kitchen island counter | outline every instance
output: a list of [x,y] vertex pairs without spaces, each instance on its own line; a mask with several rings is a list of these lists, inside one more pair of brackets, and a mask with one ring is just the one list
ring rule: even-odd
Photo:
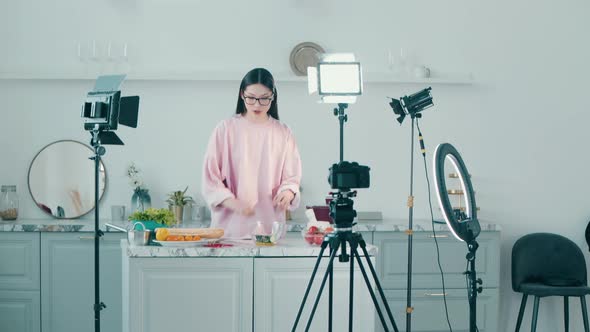
[[[123,268],[123,332],[190,331],[290,331],[294,322],[321,247],[307,245],[302,237],[282,239],[276,246],[258,247],[251,241],[232,242],[233,246],[216,248],[198,247],[186,248],[151,246],[129,246],[126,240],[121,240]],[[356,260],[354,264],[353,322],[355,331],[374,331],[374,306]],[[334,322],[334,330],[340,331],[348,328],[348,311],[350,263],[339,263],[337,256],[334,262]],[[321,261],[297,331],[303,331],[330,258],[325,256]],[[328,310],[328,285],[327,283],[309,331],[323,331],[327,330]],[[367,250],[370,256],[377,254],[377,247],[367,244]],[[367,272],[368,268],[365,257],[361,257]],[[375,257],[370,257],[371,263],[375,264]],[[325,250],[324,255],[328,255],[330,250]]]

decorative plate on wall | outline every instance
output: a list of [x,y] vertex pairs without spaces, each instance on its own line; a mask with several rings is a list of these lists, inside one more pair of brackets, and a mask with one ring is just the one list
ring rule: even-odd
[[323,53],[325,53],[324,49],[320,46],[312,42],[304,42],[295,46],[291,52],[289,61],[292,71],[298,76],[307,76],[307,67],[315,67],[319,61]]

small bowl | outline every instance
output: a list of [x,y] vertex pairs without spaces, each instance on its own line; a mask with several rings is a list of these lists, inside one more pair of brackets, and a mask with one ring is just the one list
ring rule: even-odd
[[269,235],[255,234],[254,236],[255,244],[258,246],[273,246],[274,244],[271,240],[271,235]]

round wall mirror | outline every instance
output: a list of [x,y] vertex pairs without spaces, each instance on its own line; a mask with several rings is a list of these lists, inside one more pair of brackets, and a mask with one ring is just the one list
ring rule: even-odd
[[[71,140],[60,140],[52,143],[44,147],[35,157],[31,163],[28,176],[28,184],[31,195],[37,206],[46,213],[56,218],[71,219],[81,217],[94,209],[94,192],[95,188],[94,179],[94,162],[88,158],[95,156],[92,148],[82,143]],[[106,185],[106,173],[102,160],[99,169],[99,200],[103,196]]]

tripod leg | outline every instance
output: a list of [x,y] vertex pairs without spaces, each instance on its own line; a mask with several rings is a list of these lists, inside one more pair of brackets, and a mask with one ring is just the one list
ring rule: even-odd
[[[377,274],[370,260],[370,258],[364,242],[361,242],[360,245],[362,251],[365,257],[365,259],[370,270],[373,278],[375,282],[375,285],[380,295],[385,308],[392,325],[395,332],[399,332],[390,308],[388,304],[384,293],[381,285],[377,276]],[[361,262],[359,256],[359,265],[362,266]],[[385,326],[384,319],[382,319],[383,326]],[[371,284],[368,284],[369,289]],[[358,251],[357,256],[358,258]]]
[[305,331],[308,331],[310,327],[321,296],[321,294],[328,278],[330,269],[333,267],[333,262],[340,243],[337,237],[335,240],[336,244],[331,249],[331,253],[326,272],[323,278],[315,301],[309,318],[306,327]]
[[328,332],[332,332],[333,326],[333,265],[332,265],[328,267],[329,275],[329,308],[328,327]]
[[318,269],[321,260],[323,256],[323,254],[328,244],[325,240],[322,244],[320,252],[317,259],[310,279],[306,290],[295,321],[294,324],[292,331],[295,332],[297,326],[299,321],[306,301],[312,286],[313,281]]
[[[375,294],[373,290],[367,274],[365,269],[360,258],[360,256],[356,248],[352,248],[352,254],[357,260],[368,290],[370,294],[375,307],[383,327],[386,332],[390,331],[389,330],[378,302]],[[392,316],[390,316],[395,331],[398,332],[398,330]],[[388,307],[386,300],[383,300],[385,306]]]
[[[349,332],[353,332],[353,294],[354,288],[353,290],[354,280],[354,259],[350,258],[350,267],[349,288]],[[355,251],[355,249],[351,244],[351,256],[353,255],[352,251]]]

